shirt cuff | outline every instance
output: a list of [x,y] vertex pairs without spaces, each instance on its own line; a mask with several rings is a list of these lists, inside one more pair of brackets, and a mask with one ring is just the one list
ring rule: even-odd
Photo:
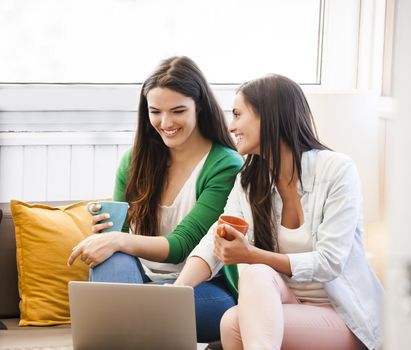
[[286,254],[289,258],[291,267],[292,276],[290,280],[296,282],[312,282],[313,276],[314,259],[312,252],[307,252],[305,253]]
[[209,236],[205,236],[201,242],[196,246],[190,254],[188,258],[195,256],[200,258],[204,260],[208,264],[211,271],[211,275],[209,280],[213,278],[220,270],[223,266],[223,264],[214,254],[214,237],[209,233],[213,231],[214,224],[210,229],[208,234]]

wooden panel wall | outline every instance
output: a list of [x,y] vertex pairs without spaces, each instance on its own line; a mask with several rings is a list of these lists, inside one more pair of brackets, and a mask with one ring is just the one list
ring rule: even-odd
[[132,145],[48,145],[4,146],[0,147],[0,202],[6,202],[13,199],[28,201],[63,200],[69,200],[111,197],[113,189],[116,169],[121,157]]

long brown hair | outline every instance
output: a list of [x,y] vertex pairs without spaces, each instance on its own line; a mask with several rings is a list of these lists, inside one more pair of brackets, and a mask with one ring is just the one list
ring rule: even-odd
[[157,87],[168,88],[193,99],[196,105],[197,123],[200,133],[206,138],[216,143],[235,149],[226,124],[224,114],[203,74],[195,63],[189,57],[182,56],[178,57],[172,57],[162,61],[155,71],[147,78],[142,87],[140,96],[138,112],[138,126],[132,151],[131,162],[125,196],[126,201],[130,203],[128,221],[135,228],[134,232],[146,236],[158,236],[158,208],[166,179],[170,155],[169,150],[149,121],[147,94],[150,90]]
[[284,142],[291,150],[293,158],[293,169],[301,182],[301,157],[303,152],[313,149],[329,149],[319,141],[311,111],[301,87],[291,80],[281,75],[269,75],[243,84],[237,92],[242,94],[245,100],[260,118],[260,155],[248,155],[242,170],[241,184],[248,194],[252,212],[254,224],[255,246],[266,250],[278,252],[277,230],[273,215],[274,211],[273,192],[279,179],[281,162],[280,141]]

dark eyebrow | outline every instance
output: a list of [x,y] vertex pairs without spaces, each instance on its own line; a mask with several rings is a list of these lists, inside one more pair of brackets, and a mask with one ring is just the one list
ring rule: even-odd
[[[180,109],[183,109],[188,108],[184,105],[181,105],[174,107],[170,109],[172,111]],[[150,109],[159,110],[159,109],[153,106],[149,106],[148,108]]]
[[171,111],[178,110],[176,109],[188,108],[184,105],[181,105],[171,108]]

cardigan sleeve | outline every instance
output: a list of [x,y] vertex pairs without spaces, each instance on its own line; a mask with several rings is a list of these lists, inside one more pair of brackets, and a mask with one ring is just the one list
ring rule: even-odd
[[[200,257],[208,264],[211,271],[210,279],[212,279],[219,271],[223,266],[223,263],[215,256],[214,251],[214,233],[217,223],[215,222],[208,231],[206,235],[202,238],[200,242],[194,249],[190,254],[189,257],[194,256]],[[240,181],[241,181],[241,177],[238,175],[232,190],[231,191],[224,209],[224,214],[231,215],[239,217],[244,217],[241,206],[240,199],[240,195],[243,191]]]
[[[125,191],[128,179],[130,165],[131,159],[131,148],[123,155],[116,173],[115,183],[113,195],[113,201],[125,201]],[[128,219],[127,221],[127,217],[125,223],[122,229],[123,232],[129,232]]]
[[198,184],[201,188],[195,205],[189,213],[166,238],[170,246],[169,255],[165,262],[170,263],[179,263],[185,260],[209,229],[223,211],[228,195],[232,189],[235,178],[243,163],[242,159],[236,152],[223,148],[224,155],[205,165],[197,181]]

